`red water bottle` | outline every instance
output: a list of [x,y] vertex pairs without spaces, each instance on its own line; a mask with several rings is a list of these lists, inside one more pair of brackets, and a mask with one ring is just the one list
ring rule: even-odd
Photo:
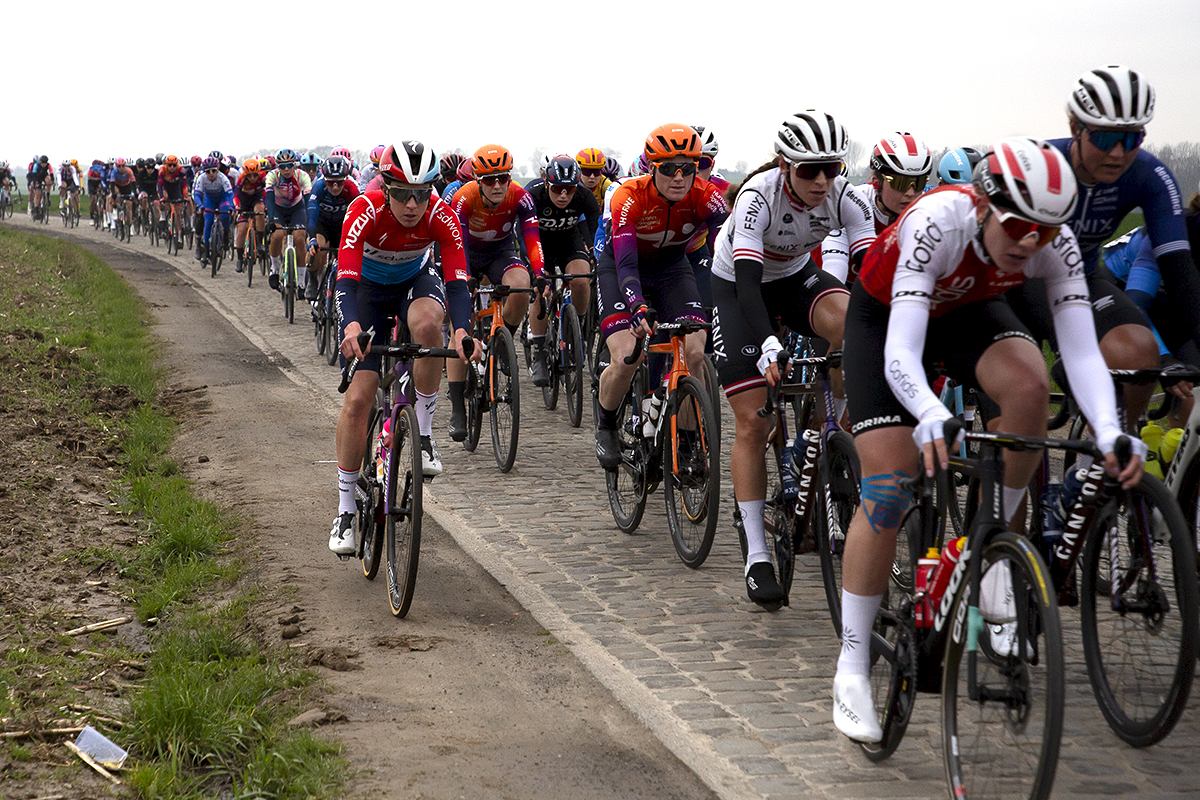
[[929,595],[931,611],[928,618],[931,626],[944,593],[956,566],[966,542],[966,536],[949,541],[942,552],[936,569],[930,581]]
[[916,593],[919,597],[914,609],[914,620],[917,628],[930,627],[933,621],[933,607],[930,603],[928,591],[931,585],[931,578],[939,564],[937,548],[929,548],[926,557],[919,559],[917,565],[915,588]]

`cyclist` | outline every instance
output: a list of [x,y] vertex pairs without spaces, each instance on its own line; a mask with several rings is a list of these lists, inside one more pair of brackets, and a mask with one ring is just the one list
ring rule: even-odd
[[[920,460],[927,475],[948,463],[942,425],[951,414],[928,386],[925,365],[943,360],[952,378],[987,392],[1000,406],[1000,428],[1023,435],[1045,436],[1049,378],[1040,350],[1002,297],[1005,290],[1039,276],[1049,296],[1070,382],[1095,434],[1109,472],[1129,488],[1140,479],[1145,446],[1135,440],[1135,458],[1121,471],[1112,450],[1120,431],[1113,388],[1096,341],[1079,249],[1067,223],[1078,204],[1077,188],[1066,158],[1050,144],[1019,137],[999,140],[976,169],[973,184],[944,187],[922,196],[867,251],[846,317],[845,380],[851,420],[862,465],[862,503],[849,529],[843,565],[842,646],[833,687],[835,727],[852,739],[873,743],[882,737],[871,696],[869,638],[894,556],[896,531],[908,500],[898,484]],[[1033,452],[1006,454],[1002,500],[1006,520],[1015,514],[1041,456]],[[1006,623],[989,631],[996,652],[1012,652],[1015,624],[1006,620],[1011,602],[995,598],[988,572],[979,604],[985,620]]]
[[[462,342],[468,335],[471,313],[463,238],[456,213],[432,194],[432,181],[438,176],[435,153],[416,140],[385,148],[379,167],[386,189],[360,195],[349,206],[342,229],[335,300],[343,332],[341,351],[344,358],[361,357],[360,365],[346,393],[337,428],[339,511],[330,534],[329,549],[342,556],[354,552],[355,489],[366,446],[371,410],[379,380],[380,356],[360,350],[356,336],[365,327],[376,331],[375,341],[387,341],[391,318],[403,315],[413,342],[434,347],[441,347],[443,320],[448,313],[453,328],[452,343],[464,361]],[[412,367],[424,474],[433,477],[443,470],[432,436],[432,422],[440,381],[441,363],[429,358],[417,360]],[[442,261],[440,274],[431,253],[434,243],[440,248]],[[471,357],[478,359],[478,348]]]
[[[540,279],[544,277],[544,263],[534,202],[528,192],[510,179],[514,163],[510,152],[500,145],[490,144],[478,149],[472,159],[474,180],[459,189],[451,201],[465,236],[467,259],[471,274],[478,279],[523,289],[530,288],[530,273],[522,259],[516,239],[519,230],[534,275]],[[514,335],[522,319],[528,312],[531,327],[537,324],[537,305],[531,306],[528,294],[518,293],[509,296],[504,302],[503,315],[506,326]],[[542,342],[533,343],[529,368],[535,385],[548,385],[548,375],[541,351]],[[464,427],[459,427],[459,407],[453,406],[451,438],[458,442],[465,433],[465,408],[461,418]],[[451,362],[447,366],[448,381],[465,381],[465,366]]]
[[322,282],[327,255],[327,248],[340,246],[341,233],[347,207],[359,194],[357,186],[349,182],[350,163],[337,155],[328,159],[320,168],[321,174],[314,185],[307,204],[307,230],[310,252],[314,251],[311,258],[307,284],[305,288],[305,298],[310,301],[317,299],[318,289]]
[[464,159],[457,169],[455,180],[445,186],[444,192],[440,192],[440,195],[446,202],[451,203],[454,196],[463,185],[474,180],[474,176],[472,163],[472,159]]
[[939,185],[965,184],[971,182],[973,169],[982,156],[972,148],[964,147],[951,150],[941,157],[938,166]]
[[356,182],[360,191],[367,191],[368,185],[378,173],[379,169],[380,160],[385,149],[384,145],[380,145],[375,147],[370,151],[369,158],[370,163],[364,168],[358,176]]
[[607,156],[604,169],[602,170],[602,174],[611,181],[615,181],[622,176],[622,168],[619,161],[611,156]]
[[[712,291],[715,302],[713,348],[720,379],[735,416],[736,433],[731,456],[731,472],[747,543],[745,578],[749,599],[766,607],[776,609],[785,596],[770,561],[763,525],[767,478],[763,456],[772,422],[756,414],[766,401],[767,387],[781,380],[776,358],[783,348],[773,329],[776,318],[793,331],[825,339],[832,349],[840,349],[849,294],[842,283],[815,263],[810,254],[818,250],[832,227],[846,230],[851,241],[850,257],[857,267],[875,236],[874,221],[867,203],[838,171],[849,148],[845,129],[829,114],[809,108],[782,121],[774,141],[777,157],[750,174],[739,188],[732,212],[716,240],[712,269]],[[840,374],[834,373],[834,396],[843,397]],[[846,400],[838,399],[836,415],[839,420]]]
[[466,160],[464,156],[458,153],[451,153],[442,157],[439,162],[439,177],[433,184],[440,197],[453,197],[445,192],[446,188],[457,179],[457,171]]
[[135,163],[135,174],[137,189],[137,198],[139,205],[143,203],[150,203],[151,213],[150,218],[156,225],[160,217],[160,208],[157,200],[158,170],[152,157],[148,159],[138,159]]
[[0,160],[0,188],[5,202],[12,202],[11,191],[12,187],[15,183],[15,179],[11,167],[7,161]]
[[318,177],[319,170],[321,163],[321,158],[314,152],[308,152],[300,160],[301,169],[309,176],[310,180],[315,182]]
[[[653,129],[645,140],[644,151],[650,169],[649,174],[622,182],[611,198],[612,220],[604,248],[598,258],[597,275],[601,330],[609,351],[609,361],[600,376],[599,405],[596,435],[597,459],[603,467],[616,467],[622,460],[616,430],[616,413],[638,366],[624,363],[640,337],[654,332],[646,311],[653,306],[663,321],[693,320],[706,321],[692,268],[685,251],[690,238],[704,226],[713,237],[729,213],[720,190],[695,175],[701,153],[700,137],[687,125],[669,123]],[[691,374],[704,384],[703,353],[706,334],[702,331],[687,335],[686,356]]]
[[224,227],[225,241],[229,241],[230,218],[234,204],[233,188],[227,176],[221,173],[221,160],[211,155],[202,162],[203,172],[194,184],[193,196],[196,207],[207,212],[227,212],[225,213],[204,213],[203,231],[201,240],[197,247],[196,258],[201,261],[206,258],[213,224],[218,221]]
[[597,148],[585,148],[576,154],[576,159],[581,171],[581,182],[594,196],[598,204],[602,203],[606,191],[612,181],[602,173],[608,162],[603,152]]
[[270,273],[267,280],[272,289],[280,288],[279,272],[287,227],[294,227],[293,240],[296,251],[299,285],[304,287],[307,274],[305,263],[306,245],[307,200],[312,187],[307,174],[296,169],[297,155],[292,149],[285,148],[278,151],[275,157],[277,167],[266,176],[265,195],[268,220],[272,226],[270,238]]
[[[707,310],[713,307],[713,299],[711,285],[712,250],[705,230],[701,230],[688,245],[688,258],[692,265],[702,303]],[[715,166],[715,158],[719,151],[719,145],[714,133],[701,126],[692,126],[700,138],[701,146],[701,155],[698,165],[697,176],[715,185],[724,195],[730,187],[730,183],[718,174],[714,174]],[[711,339],[706,348],[711,349]]]
[[[165,157],[163,165],[159,170],[156,188],[160,209],[167,210],[163,207],[170,204],[182,203],[186,201],[190,195],[190,185],[184,168],[178,156],[172,154]],[[169,232],[169,221],[165,213],[160,224],[163,235]]]
[[132,219],[136,187],[136,175],[129,166],[125,158],[117,157],[113,169],[109,175],[108,182],[113,191],[110,197],[110,209],[112,217],[112,222],[115,226],[117,212],[120,204],[124,204],[126,222],[127,226]]
[[[1158,348],[1143,313],[1114,283],[1108,270],[1098,263],[1101,245],[1113,236],[1123,218],[1136,207],[1141,207],[1154,254],[1169,297],[1181,299],[1175,307],[1180,316],[1178,323],[1189,339],[1200,342],[1200,281],[1189,247],[1180,191],[1170,171],[1154,156],[1141,149],[1146,127],[1154,115],[1155,90],[1134,70],[1116,64],[1087,72],[1078,80],[1067,102],[1070,137],[1049,141],[1069,159],[1075,179],[1082,186],[1081,199],[1069,222],[1081,248],[1100,346],[1109,368],[1138,369],[1158,366]],[[1040,339],[1057,349],[1055,331],[1050,327],[1051,312],[1037,286],[1024,286],[1010,293],[1009,301],[1024,324]],[[1128,386],[1125,391],[1129,418],[1136,419],[1147,404],[1153,387]]]
[[244,161],[242,170],[234,187],[234,205],[238,212],[235,245],[238,255],[236,271],[240,273],[246,265],[243,250],[251,219],[258,236],[258,253],[252,254],[261,258],[267,250],[264,241],[265,221],[265,176],[257,159],[249,158]]
[[59,174],[60,214],[63,218],[67,215],[70,201],[78,205],[80,186],[77,172],[69,159],[65,159],[60,166]]
[[30,199],[35,221],[39,221],[41,212],[40,206],[43,191],[52,191],[54,187],[54,172],[46,155],[41,155],[32,164],[28,179],[30,194]]

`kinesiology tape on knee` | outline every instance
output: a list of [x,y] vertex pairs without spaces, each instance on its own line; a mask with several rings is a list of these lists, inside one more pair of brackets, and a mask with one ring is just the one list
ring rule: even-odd
[[899,471],[864,477],[861,482],[861,502],[873,531],[877,534],[896,529],[899,525],[902,514],[909,504],[910,494],[898,486],[898,481],[912,477]]

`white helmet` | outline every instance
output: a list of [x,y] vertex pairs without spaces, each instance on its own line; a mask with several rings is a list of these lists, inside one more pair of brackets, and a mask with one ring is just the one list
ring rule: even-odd
[[1001,211],[1012,212],[1027,220],[1046,225],[1061,225],[1071,218],[1078,200],[1077,186],[1073,170],[1062,152],[1047,143],[1020,137],[1012,137],[999,140],[974,169],[973,183],[977,190]]
[[385,181],[390,180],[411,184],[421,184],[433,182],[439,176],[438,159],[433,150],[416,140],[405,140],[398,146],[393,145],[386,148],[380,159],[378,171]]
[[1086,125],[1096,126],[1141,127],[1150,122],[1154,115],[1155,91],[1136,71],[1121,65],[1111,65],[1090,71],[1080,77],[1069,99],[1067,106],[1069,113]]
[[782,122],[778,131],[774,145],[775,152],[791,162],[816,161],[838,161],[844,159],[848,151],[848,139],[844,127],[835,121],[831,115],[814,109],[809,109],[793,115]]
[[933,167],[931,154],[924,142],[906,132],[896,132],[887,135],[877,142],[874,148],[870,164],[871,170],[910,176],[930,175]]
[[712,159],[715,159],[719,152],[719,145],[714,133],[703,126],[692,126],[700,138],[702,155]]
[[549,153],[544,153],[541,158],[540,172],[544,173],[551,163],[554,160],[555,156]]

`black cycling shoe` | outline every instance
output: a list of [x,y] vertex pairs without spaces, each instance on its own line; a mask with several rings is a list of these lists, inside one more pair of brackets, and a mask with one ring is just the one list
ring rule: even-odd
[[452,410],[448,428],[448,433],[452,441],[461,442],[465,440],[467,435],[466,416],[465,408],[462,410]]
[[268,275],[268,282],[271,289],[278,291],[280,286],[280,278],[278,272],[273,272]]
[[595,435],[597,459],[603,468],[616,468],[621,464],[622,460],[617,430],[603,427],[597,427]]
[[770,562],[760,562],[752,565],[745,579],[749,599],[767,611],[776,611],[782,606],[785,598],[784,591],[776,579],[773,566]]
[[540,347],[532,348],[529,368],[533,384],[538,387],[545,387],[549,385],[550,381],[548,369],[544,353],[544,348]]
[[313,301],[317,299],[318,295],[318,288],[315,277],[310,274],[306,282],[306,286],[304,290],[304,297],[306,301]]

